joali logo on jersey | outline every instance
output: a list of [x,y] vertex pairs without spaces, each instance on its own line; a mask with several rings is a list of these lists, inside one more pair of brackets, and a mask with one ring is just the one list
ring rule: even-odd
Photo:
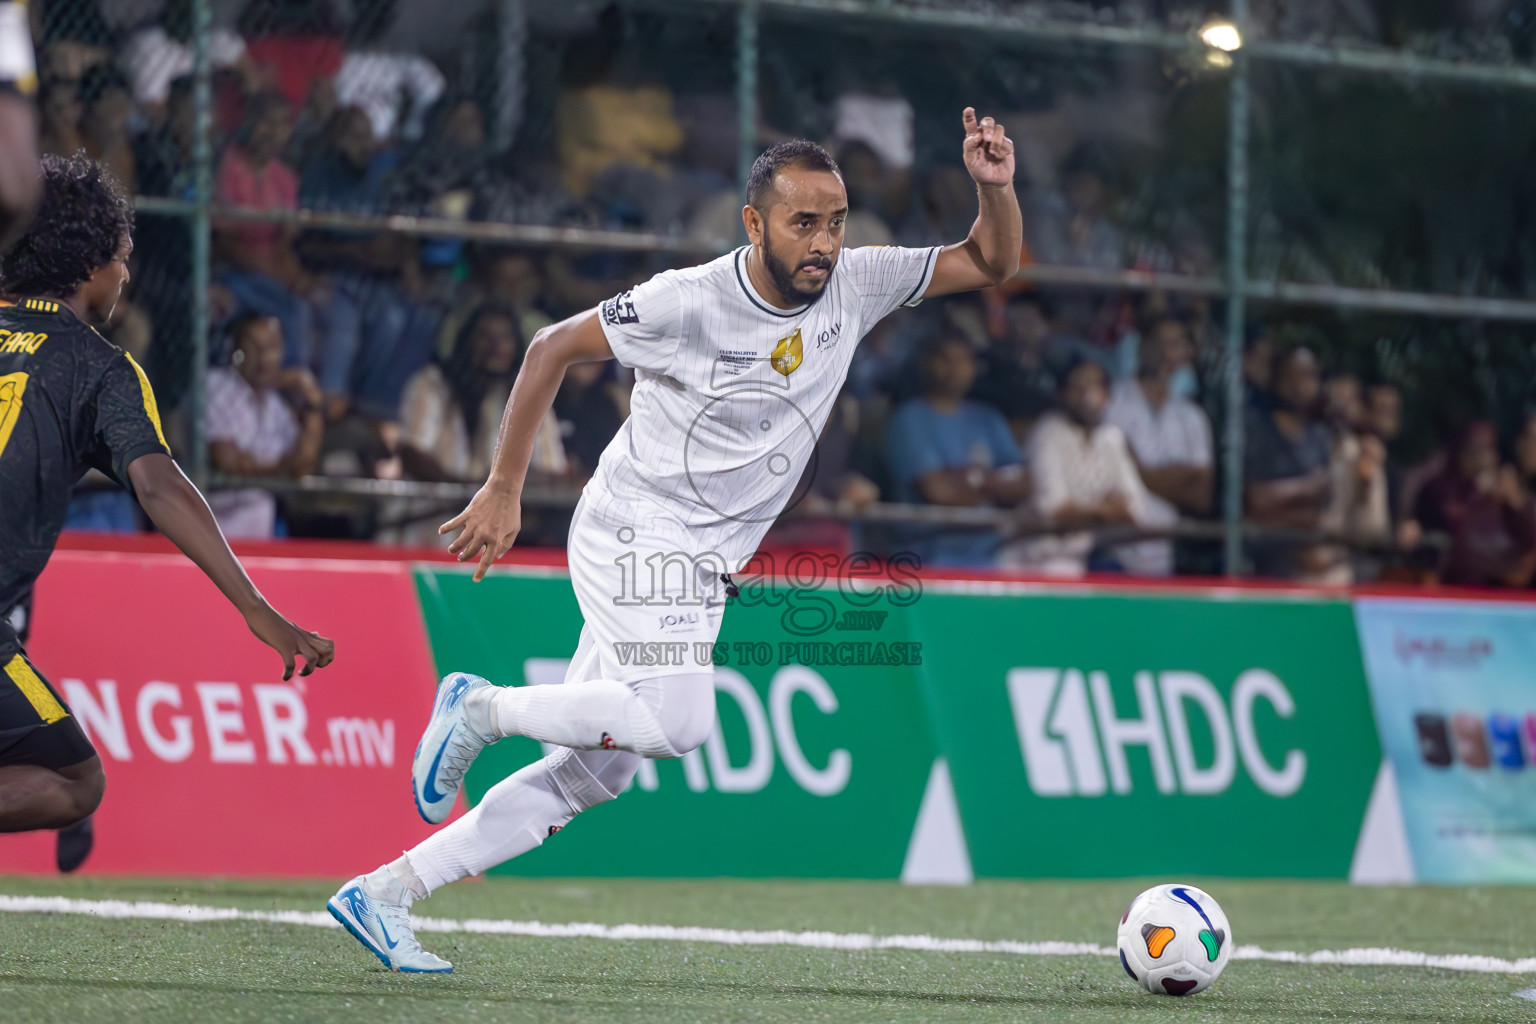
[[1434,712],[1419,712],[1413,717],[1421,759],[1432,768],[1445,769],[1459,761],[1468,768],[1482,771],[1494,766],[1513,771],[1521,769],[1528,763],[1536,767],[1536,713],[1528,713],[1522,718],[1510,713],[1496,712],[1485,715],[1469,712],[1457,713],[1450,717]]
[[[1259,789],[1274,797],[1289,797],[1299,789],[1306,775],[1306,753],[1297,749],[1285,751],[1274,764],[1255,734],[1255,705],[1262,700],[1283,720],[1295,714],[1295,703],[1281,679],[1259,667],[1242,672],[1233,685],[1229,704],[1207,677],[1191,671],[1138,671],[1134,677],[1137,717],[1119,718],[1106,672],[1053,668],[1012,668],[1008,673],[1006,683],[1031,790],[1044,797],[1128,794],[1133,790],[1126,748],[1139,745],[1147,750],[1157,791],[1164,794],[1213,795],[1224,793],[1236,778],[1238,762]],[[1199,712],[1210,738],[1210,763],[1198,764],[1188,708],[1192,703]]]
[[770,356],[772,367],[781,374],[787,376],[797,368],[803,360],[803,343],[801,330],[797,328],[790,336],[779,340]]
[[606,322],[611,326],[639,323],[639,318],[632,300],[632,291],[626,291],[602,303],[601,308],[601,314]]

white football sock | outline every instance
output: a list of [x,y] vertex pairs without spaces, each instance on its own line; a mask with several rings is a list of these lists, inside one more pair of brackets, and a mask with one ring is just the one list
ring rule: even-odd
[[475,808],[407,853],[407,857],[426,893],[466,876],[477,874],[539,846],[582,810],[614,798],[629,782],[642,758],[622,751],[579,751],[563,749],[527,766],[493,787]]
[[499,687],[490,695],[491,716],[497,735],[524,735],[545,742],[578,749],[618,749],[653,758],[676,758],[700,745],[712,729],[715,715],[713,673],[697,673],[642,680],[628,684],[602,679],[543,686]]

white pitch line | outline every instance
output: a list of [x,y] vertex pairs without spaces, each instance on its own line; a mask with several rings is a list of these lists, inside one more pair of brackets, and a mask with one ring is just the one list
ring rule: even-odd
[[[772,930],[756,931],[690,926],[579,923],[553,924],[531,921],[413,917],[418,932],[449,932],[553,938],[586,938],[616,941],[700,942],[744,946],[787,946],[847,951],[896,950],[956,953],[996,953],[1027,956],[1118,956],[1116,948],[1087,943],[1059,941],[1029,942],[946,938],[920,934],[882,936],[860,933]],[[339,928],[328,913],[317,911],[267,911],[156,902],[0,895],[0,912],[81,915],[117,919],[178,921],[182,922],[255,921],[311,927]],[[1356,948],[1310,952],[1271,951],[1249,945],[1234,948],[1233,959],[1284,963],[1359,966],[1425,967],[1464,972],[1516,974],[1536,974],[1536,957],[1513,960],[1470,954],[1439,955],[1385,948]]]

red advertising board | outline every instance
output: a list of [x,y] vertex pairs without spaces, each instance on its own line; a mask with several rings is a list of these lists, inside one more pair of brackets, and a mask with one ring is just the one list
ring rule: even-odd
[[[97,846],[84,872],[105,874],[347,877],[397,855],[433,830],[418,818],[409,793],[410,757],[428,715],[435,676],[408,562],[248,557],[245,563],[257,586],[286,616],[337,641],[336,662],[311,677],[283,683],[281,659],[255,639],[210,582],[184,557],[166,554],[59,551],[37,584],[29,655],[63,694],[102,755],[107,775],[106,797],[96,817]],[[53,871],[53,833],[0,837],[0,873]]]

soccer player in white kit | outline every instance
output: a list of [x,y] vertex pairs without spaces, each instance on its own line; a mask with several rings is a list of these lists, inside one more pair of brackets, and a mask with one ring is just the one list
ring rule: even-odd
[[583,810],[617,797],[645,758],[679,757],[703,743],[716,721],[712,669],[694,659],[695,644],[712,644],[718,635],[730,573],[742,569],[792,494],[843,383],[857,342],[885,315],[926,298],[993,286],[1016,273],[1023,245],[1013,147],[1002,126],[965,109],[963,157],[978,187],[979,215],[966,239],[948,247],[841,249],[848,199],[838,167],[822,148],[805,140],[777,144],[753,163],[743,217],[751,244],[701,266],[659,274],[633,289],[535,335],[509,398],[489,479],[464,510],[439,532],[461,531],[449,548],[462,561],[477,560],[476,581],[510,548],[520,528],[520,495],[536,434],[569,364],[615,358],[636,372],[630,415],[606,450],[574,513],[568,543],[570,576],[585,622],[563,685],[505,687],[459,672],[443,678],[412,767],[417,810],[431,823],[447,819],[468,765],[485,745],[507,736],[528,736],[559,748],[494,786],[470,812],[392,862],[346,883],[327,904],[331,914],[392,971],[451,972],[451,964],[421,949],[408,920],[412,900],[537,847]]

